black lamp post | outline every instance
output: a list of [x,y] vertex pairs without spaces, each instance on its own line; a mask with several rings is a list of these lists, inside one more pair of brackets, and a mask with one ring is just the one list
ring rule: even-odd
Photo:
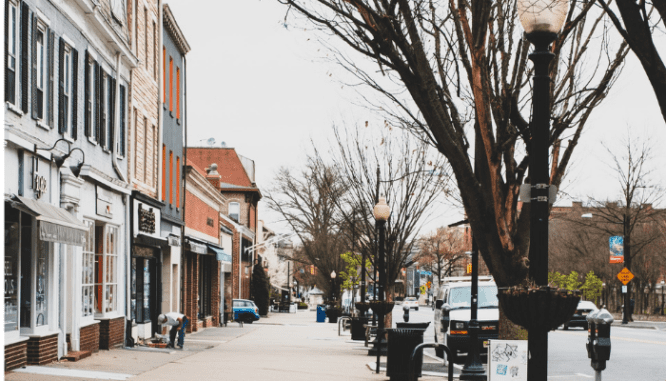
[[478,337],[480,329],[480,325],[477,319],[478,315],[478,249],[474,238],[472,238],[471,267],[471,304],[470,321],[468,326],[468,330],[471,344],[466,362],[463,368],[459,379],[462,380],[486,381],[487,377],[484,367],[480,359],[479,349],[479,342]]
[[331,279],[331,287],[330,298],[331,302],[333,302],[335,297],[334,294],[335,282],[336,274],[334,270],[333,270],[330,275]]
[[664,289],[666,281],[662,280],[661,283],[662,302],[661,309],[661,314],[663,317],[664,313]]
[[[531,181],[530,210],[530,221],[529,276],[539,286],[547,286],[548,256],[549,174],[548,170],[550,125],[550,104],[551,82],[549,74],[549,65],[554,57],[549,48],[551,43],[555,40],[563,25],[568,9],[568,0],[517,0],[517,10],[527,38],[534,46],[534,50],[528,57],[534,64],[531,134],[531,140],[529,150],[529,174]],[[548,341],[548,329],[529,329],[528,334],[528,380],[533,381],[547,381]]]
[[[379,201],[375,206],[373,211],[378,227],[378,232],[379,236],[378,243],[378,269],[379,273],[378,286],[378,301],[383,303],[384,299],[385,273],[385,224],[390,215],[390,207],[388,206],[384,197],[380,197]],[[385,345],[385,341],[383,337],[384,333],[384,315],[383,306],[376,311],[378,319],[377,338],[377,354],[376,373],[379,373],[380,359],[383,345]]]

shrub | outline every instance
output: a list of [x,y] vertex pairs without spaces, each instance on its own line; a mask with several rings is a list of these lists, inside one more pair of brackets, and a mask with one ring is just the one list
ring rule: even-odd
[[301,303],[298,303],[298,309],[306,309],[308,308],[308,304],[303,302],[299,302]]
[[269,282],[262,265],[256,264],[253,269],[253,274],[251,287],[252,289],[251,291],[253,299],[259,310],[259,314],[263,316],[268,315],[269,305]]

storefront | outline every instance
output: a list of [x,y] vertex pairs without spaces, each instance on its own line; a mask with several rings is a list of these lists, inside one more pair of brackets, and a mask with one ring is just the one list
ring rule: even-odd
[[203,328],[216,326],[220,324],[220,313],[221,302],[220,285],[225,283],[221,271],[221,266],[218,257],[226,254],[218,245],[191,237],[186,236],[185,252],[183,258],[183,299],[184,313],[191,318],[191,332],[195,332]]

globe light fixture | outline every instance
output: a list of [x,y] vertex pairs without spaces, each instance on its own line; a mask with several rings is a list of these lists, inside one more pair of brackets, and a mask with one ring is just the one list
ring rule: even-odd
[[376,220],[381,221],[387,221],[390,215],[390,207],[387,205],[385,197],[380,197],[378,203],[374,206],[373,213]]
[[569,6],[568,0],[517,0],[517,9],[521,24],[527,34],[536,33],[551,33],[555,34],[559,33],[566,18]]
[[335,279],[337,275],[336,274],[334,270],[333,270],[330,275],[331,279]]

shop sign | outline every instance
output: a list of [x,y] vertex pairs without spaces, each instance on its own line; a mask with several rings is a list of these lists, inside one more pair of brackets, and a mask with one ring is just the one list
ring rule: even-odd
[[139,232],[145,232],[151,234],[155,234],[155,213],[153,212],[153,208],[145,209],[142,206],[142,204],[139,204],[138,212],[139,224]]

